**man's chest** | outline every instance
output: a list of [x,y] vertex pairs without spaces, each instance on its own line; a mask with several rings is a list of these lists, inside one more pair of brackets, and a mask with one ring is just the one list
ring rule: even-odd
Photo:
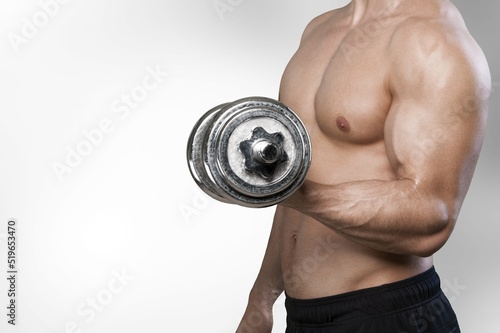
[[389,92],[388,77],[390,70],[390,62],[388,48],[388,32],[381,32],[377,35],[360,35],[359,30],[355,29],[347,32],[329,33],[317,32],[304,41],[288,65],[283,76],[280,94],[282,100],[295,110],[309,127],[318,127],[329,137],[359,143],[367,143],[382,139],[385,121],[392,99]]

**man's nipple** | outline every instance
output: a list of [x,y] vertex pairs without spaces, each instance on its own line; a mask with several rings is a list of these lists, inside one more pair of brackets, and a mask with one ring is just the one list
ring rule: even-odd
[[342,116],[338,116],[336,120],[337,127],[343,132],[348,133],[350,130],[350,125],[346,118]]

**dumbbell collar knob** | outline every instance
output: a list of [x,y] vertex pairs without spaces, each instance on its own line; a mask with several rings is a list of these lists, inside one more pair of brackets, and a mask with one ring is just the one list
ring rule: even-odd
[[252,136],[249,140],[245,140],[240,143],[240,150],[244,157],[245,170],[250,173],[255,174],[265,179],[271,179],[276,169],[280,164],[288,161],[288,157],[283,148],[284,137],[282,133],[278,132],[270,134],[261,127],[255,127],[252,132]]

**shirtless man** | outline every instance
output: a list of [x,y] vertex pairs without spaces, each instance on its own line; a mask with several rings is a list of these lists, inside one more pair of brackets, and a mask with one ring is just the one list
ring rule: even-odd
[[491,78],[484,54],[469,33],[458,10],[447,0],[354,0],[345,7],[328,12],[314,19],[306,28],[298,50],[285,70],[281,84],[280,100],[296,112],[306,125],[312,141],[313,158],[306,182],[295,194],[277,207],[267,250],[258,276],[250,293],[248,305],[237,333],[269,333],[273,329],[272,306],[281,292],[286,291],[287,333],[360,332],[367,333],[460,332],[454,312],[439,286],[439,278],[434,270],[432,255],[444,245],[451,234],[473,175],[484,137]]

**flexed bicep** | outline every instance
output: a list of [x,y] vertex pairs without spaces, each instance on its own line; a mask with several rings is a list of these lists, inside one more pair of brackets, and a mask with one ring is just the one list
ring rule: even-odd
[[[427,34],[422,34],[414,41],[412,49],[402,50],[407,55],[394,61],[395,67],[391,79],[391,91],[393,95],[393,102],[388,114],[385,129],[386,149],[392,166],[399,177],[413,180],[418,189],[443,201],[453,216],[457,214],[470,184],[484,137],[487,112],[487,101],[490,89],[490,81],[487,63],[479,67],[470,49],[464,49],[464,40],[447,38],[446,34],[429,30]],[[480,62],[484,57],[477,57]]]

